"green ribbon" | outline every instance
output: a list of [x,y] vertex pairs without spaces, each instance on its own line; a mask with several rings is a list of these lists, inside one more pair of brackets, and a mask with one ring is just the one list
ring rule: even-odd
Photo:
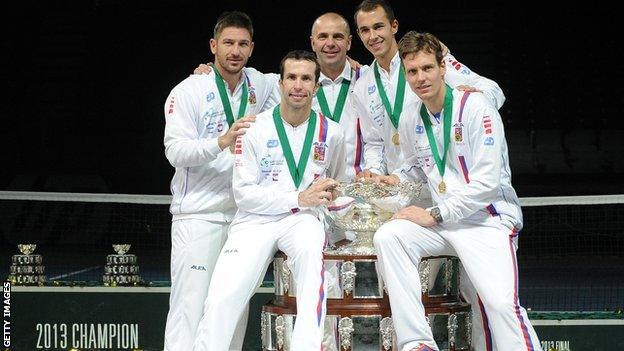
[[273,120],[275,125],[282,150],[292,178],[296,188],[298,189],[303,179],[305,169],[307,165],[312,144],[313,137],[315,133],[316,123],[317,118],[315,112],[311,110],[305,137],[298,164],[295,163],[294,157],[284,126],[280,111],[280,105],[276,105],[273,111]]
[[420,112],[434,159],[440,175],[443,177],[445,172],[445,162],[446,164],[448,146],[450,142],[450,136],[453,102],[453,98],[452,89],[446,84],[446,90],[443,111],[444,109],[443,124],[443,157],[441,157],[437,147],[435,136],[433,135],[430,118],[424,103],[421,105]]
[[391,109],[389,100],[382,83],[377,62],[374,63],[374,72],[377,88],[386,111],[394,127],[398,130],[399,120],[403,108],[406,80],[403,66],[401,63],[397,83],[397,88],[394,105],[394,109]]
[[325,116],[331,119],[336,122],[340,121],[341,116],[345,103],[350,84],[350,80],[345,79],[343,78],[340,91],[335,105],[333,114],[330,112],[329,105],[325,96],[322,85],[318,90],[316,96],[322,112]]
[[[220,97],[224,110],[229,127],[231,127],[234,122],[233,114],[224,81],[218,70],[214,66],[215,78]],[[248,90],[246,82],[243,83],[241,98],[238,113],[237,119],[243,117],[246,109],[248,97]]]

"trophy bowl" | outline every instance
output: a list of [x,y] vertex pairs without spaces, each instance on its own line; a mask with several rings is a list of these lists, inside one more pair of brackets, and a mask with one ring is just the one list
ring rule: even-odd
[[130,244],[113,244],[112,246],[115,252],[119,255],[123,255],[128,252],[131,246]]
[[333,191],[334,199],[329,205],[321,207],[331,227],[350,233],[354,240],[329,251],[327,253],[342,255],[374,255],[373,238],[375,232],[383,223],[390,219],[395,212],[416,202],[419,198],[422,187],[422,183],[402,182],[396,185],[378,184],[371,181],[359,181],[351,183],[339,183]]
[[18,244],[18,249],[21,253],[25,255],[29,255],[33,253],[35,250],[37,245],[35,244]]

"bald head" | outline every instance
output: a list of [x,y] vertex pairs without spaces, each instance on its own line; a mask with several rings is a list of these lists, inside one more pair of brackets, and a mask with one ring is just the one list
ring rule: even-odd
[[321,31],[327,26],[338,27],[344,32],[346,36],[350,36],[350,30],[349,25],[347,21],[344,17],[339,14],[332,12],[328,12],[318,17],[313,23],[311,35],[314,36],[320,31]]
[[346,62],[347,53],[350,48],[352,37],[350,34],[349,25],[345,18],[336,13],[330,12],[322,15],[316,19],[312,27],[312,32],[310,38],[311,42],[311,46],[316,55],[320,65],[322,73],[332,79],[334,79],[342,72]]

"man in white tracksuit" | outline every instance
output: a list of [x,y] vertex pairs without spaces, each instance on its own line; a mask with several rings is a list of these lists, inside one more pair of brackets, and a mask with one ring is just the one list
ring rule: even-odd
[[[399,125],[406,114],[413,113],[410,109],[415,102],[420,101],[419,97],[406,85],[395,35],[398,30],[398,23],[390,6],[384,0],[365,0],[357,7],[354,17],[359,37],[365,46],[375,57],[372,68],[362,75],[354,89],[354,105],[361,122],[364,146],[365,169],[359,176],[368,177],[375,175],[390,174],[398,170],[404,161],[404,156],[402,152]],[[481,91],[489,104],[497,109],[501,107],[505,99],[504,95],[497,83],[473,72],[447,52],[443,58],[447,68],[444,79],[450,86],[469,91]],[[465,299],[470,303],[473,311],[473,332],[472,339],[476,351],[491,351],[487,344],[488,330],[487,324],[483,323],[475,290],[463,269],[460,274],[460,290]],[[430,193],[424,188],[420,204],[427,207],[430,203]]]
[[[358,78],[369,67],[353,68],[347,59],[347,53],[350,48],[352,38],[347,20],[337,13],[329,12],[318,17],[314,22],[311,30],[310,41],[312,49],[315,53],[321,69],[319,81],[320,86],[313,100],[312,108],[316,111],[322,112],[324,116],[340,124],[345,134],[345,160],[346,164],[345,175],[346,179],[353,180],[357,173],[361,172],[364,165],[362,136],[359,119],[353,106],[353,89]],[[330,244],[334,243],[345,238],[345,234],[330,230]],[[200,65],[194,73],[208,73],[212,70],[209,65]],[[267,78],[277,80],[278,74],[267,74]],[[353,239],[348,234],[346,238]]]
[[236,323],[243,310],[243,306],[249,301],[277,250],[283,251],[288,257],[297,287],[297,317],[292,336],[291,349],[299,351],[320,351],[322,327],[326,311],[325,304],[326,300],[322,253],[326,238],[322,224],[317,217],[315,207],[328,204],[332,198],[330,188],[337,184],[335,180],[344,178],[345,160],[343,142],[343,131],[339,125],[311,109],[312,100],[317,88],[320,69],[313,53],[295,50],[286,55],[280,65],[280,86],[282,93],[281,103],[273,109],[258,115],[254,126],[241,138],[236,141],[233,180],[234,196],[239,209],[231,226],[228,238],[216,265],[194,350],[225,351],[231,340]]
[[[404,107],[419,99],[406,85],[395,37],[399,25],[389,5],[383,1],[365,1],[359,6],[355,16],[358,33],[363,43],[375,58],[370,69],[366,70],[358,80],[354,89],[354,105],[361,120],[364,142],[365,176],[370,172],[382,175],[391,173],[400,167],[404,159],[401,151],[398,125],[403,111],[410,112]],[[444,57],[445,62],[450,67],[445,76],[446,82],[453,87],[482,91],[496,108],[501,108],[505,98],[497,83],[473,72],[454,58],[451,54],[447,53]]]
[[[369,66],[353,67],[347,59],[347,53],[350,48],[352,38],[347,20],[337,13],[329,12],[320,16],[314,21],[311,31],[310,40],[312,49],[315,53],[321,69],[319,81],[320,86],[313,100],[312,108],[317,111],[322,112],[324,116],[340,124],[345,133],[346,179],[352,180],[363,169],[364,161],[362,156],[363,150],[360,122],[353,107],[353,89],[358,78],[367,70]],[[209,64],[201,64],[194,70],[194,74],[209,73],[213,70]],[[267,73],[267,78],[277,81],[279,75],[272,73]]]
[[[232,166],[234,157],[230,149],[238,135],[242,135],[254,117],[242,117],[256,114],[276,104],[279,96],[275,89],[275,83],[254,69],[244,67],[253,49],[251,21],[247,15],[239,12],[229,12],[220,16],[215,27],[214,37],[210,42],[217,71],[207,75],[193,75],[184,80],[172,90],[165,105],[166,123],[164,141],[166,157],[176,170],[171,184],[172,200],[170,211],[172,215],[171,286],[170,305],[165,332],[165,351],[186,351],[191,349],[206,297],[213,269],[222,246],[225,241],[228,225],[236,211],[231,189]],[[246,323],[245,313],[232,349],[241,349]]]
[[522,215],[518,198],[511,184],[511,177],[502,120],[483,94],[458,91],[446,85],[443,78],[448,69],[443,60],[440,42],[431,34],[411,31],[402,38],[399,47],[409,86],[423,100],[408,107],[414,113],[406,115],[401,121],[399,131],[406,162],[401,172],[379,178],[383,182],[394,183],[407,176],[426,181],[436,206],[428,209],[412,206],[401,210],[375,234],[374,244],[379,258],[380,269],[389,293],[398,343],[401,350],[437,350],[430,327],[426,321],[421,296],[421,288],[419,279],[404,279],[418,274],[416,263],[424,256],[455,255],[459,257],[482,302],[498,350],[541,350],[539,341],[518,298],[517,260],[515,256],[517,237],[522,227]]
[[345,134],[346,178],[350,180],[354,179],[357,173],[361,172],[364,167],[362,137],[359,119],[353,106],[353,91],[355,83],[369,67],[353,68],[347,59],[347,53],[350,48],[352,38],[349,25],[345,18],[336,13],[329,12],[318,17],[312,27],[310,39],[312,48],[315,53],[321,67],[319,82],[320,86],[313,101],[313,109],[321,112],[327,117],[340,124],[343,128]]

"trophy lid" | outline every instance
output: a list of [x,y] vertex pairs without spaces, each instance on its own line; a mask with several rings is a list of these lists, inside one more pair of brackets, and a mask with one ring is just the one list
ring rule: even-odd
[[35,250],[37,246],[36,244],[19,244],[17,245],[20,252],[25,255],[29,255],[33,253]]
[[123,255],[128,252],[131,246],[130,244],[113,244],[112,246],[115,252],[119,255]]

